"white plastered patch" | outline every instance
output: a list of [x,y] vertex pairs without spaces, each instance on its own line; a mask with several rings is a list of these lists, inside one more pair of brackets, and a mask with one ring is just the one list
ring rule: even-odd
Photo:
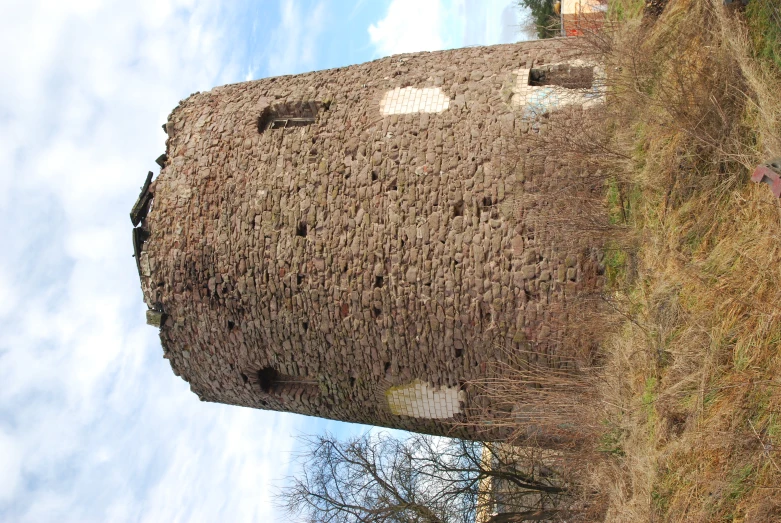
[[532,118],[571,105],[579,105],[585,108],[589,108],[603,103],[605,98],[604,89],[606,76],[603,66],[578,59],[564,63],[546,64],[547,66],[568,65],[572,67],[593,67],[593,83],[590,88],[572,89],[555,85],[539,86],[533,86],[529,85],[530,68],[524,68],[514,71],[515,83],[512,88],[513,94],[510,101],[512,107],[521,110],[524,117]]
[[417,380],[407,385],[392,387],[386,391],[386,397],[392,414],[409,416],[418,418],[439,419],[451,418],[461,411],[460,402],[465,401],[465,393],[457,388],[449,387],[444,387],[437,390],[426,383]]
[[442,91],[439,87],[419,88],[408,87],[402,88],[398,87],[385,93],[380,103],[380,112],[384,115],[402,114],[423,113],[437,113],[445,111],[449,108],[450,100]]

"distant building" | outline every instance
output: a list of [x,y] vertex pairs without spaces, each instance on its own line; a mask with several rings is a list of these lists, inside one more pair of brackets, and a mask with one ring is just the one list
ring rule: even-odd
[[607,0],[561,0],[560,11],[562,31],[562,35],[567,36],[581,36],[590,31],[593,31],[601,27],[604,23],[608,7]]
[[510,523],[526,521],[562,521],[563,510],[571,501],[564,498],[564,492],[548,492],[520,487],[501,474],[519,474],[525,481],[553,489],[564,486],[565,480],[557,476],[551,466],[561,462],[561,455],[555,452],[529,447],[516,447],[503,443],[495,443],[485,442],[483,446],[480,467],[484,470],[495,471],[496,475],[486,474],[479,480],[475,523]]

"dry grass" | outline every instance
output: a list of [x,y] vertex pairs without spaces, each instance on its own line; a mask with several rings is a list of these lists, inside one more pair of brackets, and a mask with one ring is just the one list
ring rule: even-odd
[[588,369],[574,370],[555,369],[511,362],[494,365],[494,376],[471,383],[471,393],[474,397],[466,417],[468,421],[479,420],[485,423],[486,430],[493,431],[503,428],[508,443],[552,449],[582,451],[601,431],[598,413],[588,407],[597,404],[597,390],[593,374]]
[[[721,0],[671,0],[658,18],[641,20],[642,0],[615,0],[610,9],[611,23],[600,33],[579,40],[582,47],[604,63],[609,74],[605,109],[587,121],[571,117],[564,136],[543,133],[534,150],[556,150],[566,163],[584,167],[579,219],[554,209],[566,222],[555,227],[566,236],[583,223],[591,240],[605,240],[607,275],[613,293],[604,301],[614,313],[598,310],[599,318],[611,324],[600,356],[575,373],[558,374],[521,366],[504,369],[501,379],[483,383],[494,412],[474,414],[509,426],[517,440],[536,432],[558,436],[581,455],[571,465],[578,475],[589,469],[591,487],[580,491],[605,503],[590,508],[610,522],[781,522],[781,206],[766,187],[749,183],[750,173],[757,164],[781,154],[781,41],[781,14],[774,0],[756,0],[745,12],[723,8]],[[594,325],[593,318],[578,324]]]
[[504,441],[511,445],[502,448],[509,449],[520,458],[516,464],[524,470],[547,470],[547,474],[567,490],[537,505],[541,509],[555,509],[557,515],[551,520],[589,523],[602,520],[607,506],[605,490],[591,482],[592,470],[609,465],[610,457],[599,450],[596,443],[603,430],[600,420],[605,416],[601,405],[597,380],[598,372],[587,368],[560,370],[529,365],[521,355],[516,362],[510,356],[505,363],[497,364],[492,368],[494,377],[471,383],[470,392],[473,396],[466,417],[467,423],[482,422],[488,434],[495,438],[498,433],[505,433]]
[[781,207],[766,188],[747,182],[753,166],[781,152],[781,86],[775,63],[756,53],[756,35],[749,32],[739,14],[724,10],[717,0],[672,0],[660,18],[650,27],[631,20],[612,33],[607,57],[613,70],[613,112],[623,115],[624,130],[633,134],[631,187],[642,195],[628,219],[641,239],[638,255],[638,280],[619,285],[615,300],[631,320],[605,347],[608,359],[603,386],[604,401],[612,403],[609,440],[624,456],[597,476],[611,487],[607,521],[781,521],[781,284]]

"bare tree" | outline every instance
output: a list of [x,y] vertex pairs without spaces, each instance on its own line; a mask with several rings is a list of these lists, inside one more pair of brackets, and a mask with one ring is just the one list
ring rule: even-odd
[[508,513],[495,521],[536,521],[553,519],[567,491],[567,486],[555,469],[555,455],[546,466],[538,457],[530,459],[528,453],[508,451],[508,446],[486,446],[478,442],[414,434],[401,440],[386,433],[367,434],[341,441],[329,435],[302,438],[303,450],[299,456],[300,471],[278,495],[277,500],[288,512],[311,522],[345,523],[360,522],[415,523],[473,523],[479,511],[490,515],[498,509]]

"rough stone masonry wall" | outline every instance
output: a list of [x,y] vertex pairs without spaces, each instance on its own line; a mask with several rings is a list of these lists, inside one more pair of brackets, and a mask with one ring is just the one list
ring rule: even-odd
[[[463,383],[484,376],[492,364],[513,351],[534,363],[554,367],[572,364],[560,341],[567,322],[567,300],[598,284],[596,252],[586,240],[557,244],[541,231],[545,195],[575,174],[558,159],[524,147],[524,137],[541,131],[518,111],[518,72],[574,59],[564,39],[395,56],[356,66],[224,86],[184,99],[168,118],[167,162],[153,185],[153,205],[142,225],[149,233],[139,259],[143,294],[148,307],[165,312],[160,334],[165,356],[201,399],[439,434],[475,435],[470,427],[451,427],[471,398]],[[291,107],[316,107],[316,121],[267,124],[269,115],[293,114]]]

